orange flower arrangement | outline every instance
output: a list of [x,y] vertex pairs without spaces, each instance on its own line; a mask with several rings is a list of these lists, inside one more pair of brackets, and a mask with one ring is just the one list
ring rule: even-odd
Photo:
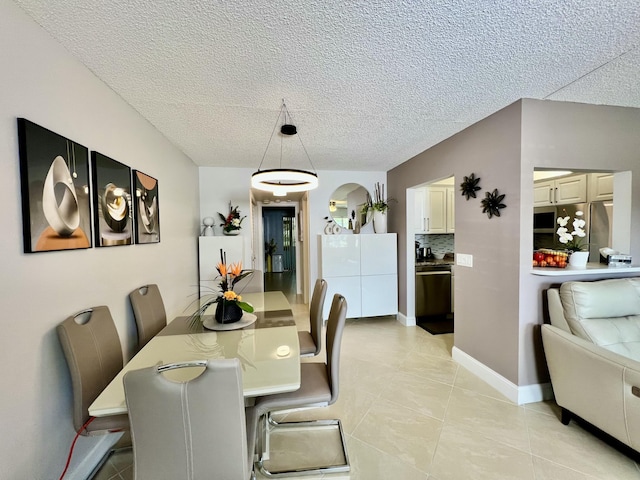
[[223,305],[227,305],[231,303],[235,304],[242,310],[251,314],[254,310],[252,305],[243,301],[241,296],[233,290],[237,282],[246,277],[253,274],[253,270],[242,270],[242,262],[230,263],[229,265],[226,261],[226,255],[221,248],[221,260],[216,266],[220,279],[220,293],[214,298],[202,303],[200,307],[191,317],[192,324],[203,319],[202,317],[207,309],[214,304],[219,303],[223,303]]

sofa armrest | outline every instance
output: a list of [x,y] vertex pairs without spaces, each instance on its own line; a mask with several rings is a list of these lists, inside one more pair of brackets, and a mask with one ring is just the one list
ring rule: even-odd
[[640,439],[640,398],[636,396],[634,387],[640,387],[640,363],[610,351],[579,338],[552,325],[542,325],[542,336],[545,353],[557,404],[581,417],[626,444],[637,450]]
[[560,290],[557,288],[549,288],[547,291],[547,295],[549,318],[552,325],[561,329],[567,332],[571,332],[570,328],[565,318],[562,303],[560,297]]

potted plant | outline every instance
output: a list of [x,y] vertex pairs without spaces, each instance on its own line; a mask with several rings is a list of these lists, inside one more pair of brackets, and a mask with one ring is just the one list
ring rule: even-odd
[[246,216],[241,217],[238,206],[233,207],[230,201],[229,206],[229,212],[226,216],[218,212],[218,214],[223,223],[219,224],[223,228],[223,234],[228,235],[239,235],[241,228],[241,224]]
[[387,212],[390,208],[390,202],[395,201],[395,200],[391,198],[385,199],[384,189],[384,185],[380,185],[377,181],[374,187],[374,195],[373,200],[367,192],[367,199],[362,209],[362,213],[366,215],[369,211],[373,211],[373,224],[375,233],[386,233],[387,229]]
[[273,237],[269,242],[265,242],[266,271],[271,273],[272,269],[272,257],[275,253],[277,248],[277,244]]
[[236,283],[248,276],[253,274],[253,270],[242,270],[242,262],[228,264],[226,261],[226,254],[220,249],[221,261],[215,266],[218,272],[219,284],[219,292],[216,292],[216,296],[203,302],[197,310],[191,315],[190,320],[192,325],[202,321],[205,313],[209,307],[216,303],[215,318],[220,324],[233,323],[240,320],[244,312],[252,313],[254,310],[252,305],[243,301],[241,295],[234,290]]
[[570,220],[570,216],[558,217],[557,220],[558,228],[556,232],[559,238],[559,242],[563,244],[566,250],[570,252],[569,261],[570,266],[585,267],[588,259],[589,254],[586,250],[588,244],[583,243],[581,239],[587,236],[584,230],[586,223],[582,217],[583,211],[577,211],[572,223],[573,229],[571,233],[567,227]]

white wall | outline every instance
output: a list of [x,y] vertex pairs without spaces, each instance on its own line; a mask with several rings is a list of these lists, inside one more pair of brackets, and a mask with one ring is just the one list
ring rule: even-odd
[[[250,210],[249,200],[250,178],[255,169],[200,167],[200,217],[213,216],[216,220],[216,235],[222,234],[218,219],[218,212],[223,213],[227,212],[229,201],[239,206],[242,215],[248,215]],[[326,222],[323,218],[329,215],[329,200],[335,189],[346,183],[359,183],[372,194],[375,182],[386,183],[386,172],[326,171],[318,171],[319,187],[309,192],[309,232],[310,254],[310,284],[312,288],[318,273],[318,258],[317,235],[323,233]],[[245,250],[250,249],[251,235],[249,217],[243,221],[241,234],[245,237]],[[372,224],[362,227],[361,234],[373,233]],[[393,214],[394,203],[391,207],[391,214]],[[249,265],[246,258],[244,264]]]
[[[223,230],[220,226],[221,220],[218,213],[225,215],[229,213],[229,201],[234,207],[238,205],[241,216],[247,216],[242,222],[240,234],[244,241],[244,250],[245,254],[243,259],[228,259],[229,263],[242,260],[244,268],[251,268],[251,244],[250,193],[250,180],[253,170],[244,168],[199,167],[200,214],[200,224],[205,217],[211,217],[215,219],[214,233],[217,237],[223,235]],[[215,275],[215,266],[211,265],[211,273]]]
[[[159,283],[169,318],[183,313],[197,285],[198,172],[194,164],[126,103],[73,58],[12,2],[0,0],[0,165],[2,218],[0,286],[1,327],[0,362],[3,367],[3,393],[0,397],[0,479],[57,479],[62,471],[74,433],[71,416],[71,386],[68,371],[55,330],[57,324],[76,311],[94,305],[108,305],[123,343],[123,353],[128,358],[137,336],[127,294],[138,286],[147,283]],[[21,202],[16,117],[23,117],[159,179],[161,244],[154,244],[30,254],[23,254]],[[77,466],[101,440],[84,437],[78,442],[70,472],[78,471]]]

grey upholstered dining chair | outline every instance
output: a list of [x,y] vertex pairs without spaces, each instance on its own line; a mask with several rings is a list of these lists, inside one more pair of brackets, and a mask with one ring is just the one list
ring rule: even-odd
[[108,307],[98,306],[73,314],[57,326],[57,333],[70,371],[73,393],[73,423],[77,432],[85,434],[104,433],[125,430],[129,431],[129,420],[126,414],[95,418],[81,431],[83,427],[90,418],[88,407],[121,370],[123,366],[122,350],[119,336]]
[[322,348],[323,312],[324,305],[327,289],[327,282],[323,279],[317,279],[314,288],[311,301],[309,318],[310,322],[310,331],[298,331],[300,350],[300,355],[304,357],[309,356],[315,356],[319,354]]
[[[255,465],[266,475],[274,477],[298,475],[345,472],[350,470],[349,462],[344,434],[340,420],[321,420],[297,422],[277,422],[271,418],[271,413],[282,410],[322,407],[331,405],[337,400],[339,392],[339,362],[342,336],[347,312],[347,302],[343,296],[334,294],[326,330],[326,347],[327,359],[326,363],[301,363],[301,387],[296,391],[279,394],[257,397],[255,401],[254,414],[257,421],[261,420],[259,457]],[[268,443],[267,438],[271,429],[286,427],[305,427],[311,431],[315,427],[325,428],[332,425],[338,427],[345,461],[345,464],[323,466],[306,469],[299,469],[274,472],[268,471],[264,464],[263,451]]]
[[[129,371],[124,377],[125,396],[131,424],[134,458],[134,480],[182,479],[245,480],[253,477],[253,459],[255,443],[255,431],[253,427],[247,428],[243,392],[241,363],[236,358],[184,362]],[[202,373],[187,382],[174,381],[165,377],[163,372],[186,367],[199,367],[205,369]],[[255,423],[250,407],[247,412],[251,422]]]
[[133,310],[138,334],[138,349],[140,349],[163,328],[167,325],[166,313],[163,301],[157,284],[150,284],[138,288],[131,292],[129,296]]

